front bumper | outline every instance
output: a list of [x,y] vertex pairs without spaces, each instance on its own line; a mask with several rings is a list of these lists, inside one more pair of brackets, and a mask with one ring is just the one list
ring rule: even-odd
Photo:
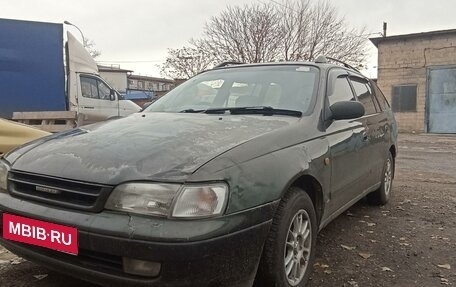
[[[243,212],[206,220],[182,221],[143,217],[111,212],[87,213],[46,206],[14,198],[6,194],[0,194],[0,218],[4,212],[78,228],[80,254],[76,256],[25,244],[5,240],[0,235],[0,244],[18,255],[63,273],[106,286],[217,286],[251,286],[254,280],[263,245],[269,229],[277,202],[257,207]],[[150,278],[126,274],[123,270],[122,257],[151,261],[161,263],[161,272],[156,278]]]

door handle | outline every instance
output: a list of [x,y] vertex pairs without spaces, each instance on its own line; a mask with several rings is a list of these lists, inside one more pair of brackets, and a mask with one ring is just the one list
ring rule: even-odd
[[90,109],[94,109],[94,107],[90,106],[83,106],[83,108]]

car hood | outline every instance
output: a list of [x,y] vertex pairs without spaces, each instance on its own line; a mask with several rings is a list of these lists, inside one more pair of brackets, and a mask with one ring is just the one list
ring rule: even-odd
[[121,119],[91,125],[53,136],[33,146],[26,146],[23,151],[17,150],[8,160],[14,164],[12,169],[58,177],[113,185],[132,180],[150,180],[183,181],[200,167],[217,156],[243,143],[265,134],[297,122],[299,118],[280,116],[261,116],[189,114],[159,113],[140,113]]

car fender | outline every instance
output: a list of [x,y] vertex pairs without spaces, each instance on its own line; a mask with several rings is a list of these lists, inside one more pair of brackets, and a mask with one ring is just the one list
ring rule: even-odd
[[[309,175],[316,179],[321,185],[324,191],[329,184],[330,168],[325,165],[325,159],[329,154],[328,144],[325,138],[318,138],[313,140],[287,147],[253,158],[239,162],[230,157],[230,153],[219,156],[203,166],[189,178],[189,182],[215,181],[219,180],[228,183],[230,190],[230,196],[226,214],[232,213],[280,200],[284,194],[295,181],[304,175]],[[324,201],[328,199],[328,195],[324,195]]]

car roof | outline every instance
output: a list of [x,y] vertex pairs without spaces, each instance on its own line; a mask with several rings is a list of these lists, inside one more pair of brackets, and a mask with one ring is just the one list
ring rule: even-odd
[[[221,66],[217,66],[210,70],[219,70],[235,68],[257,67],[258,66],[272,66],[295,65],[293,66],[300,65],[313,66],[322,69],[326,70],[332,68],[340,68],[352,73],[356,74],[364,78],[367,78],[355,69],[351,67],[347,67],[336,64],[330,63],[322,63],[306,61],[280,61],[278,62],[272,62],[250,63],[244,63],[226,62],[227,65]],[[221,65],[226,64],[222,63]]]

